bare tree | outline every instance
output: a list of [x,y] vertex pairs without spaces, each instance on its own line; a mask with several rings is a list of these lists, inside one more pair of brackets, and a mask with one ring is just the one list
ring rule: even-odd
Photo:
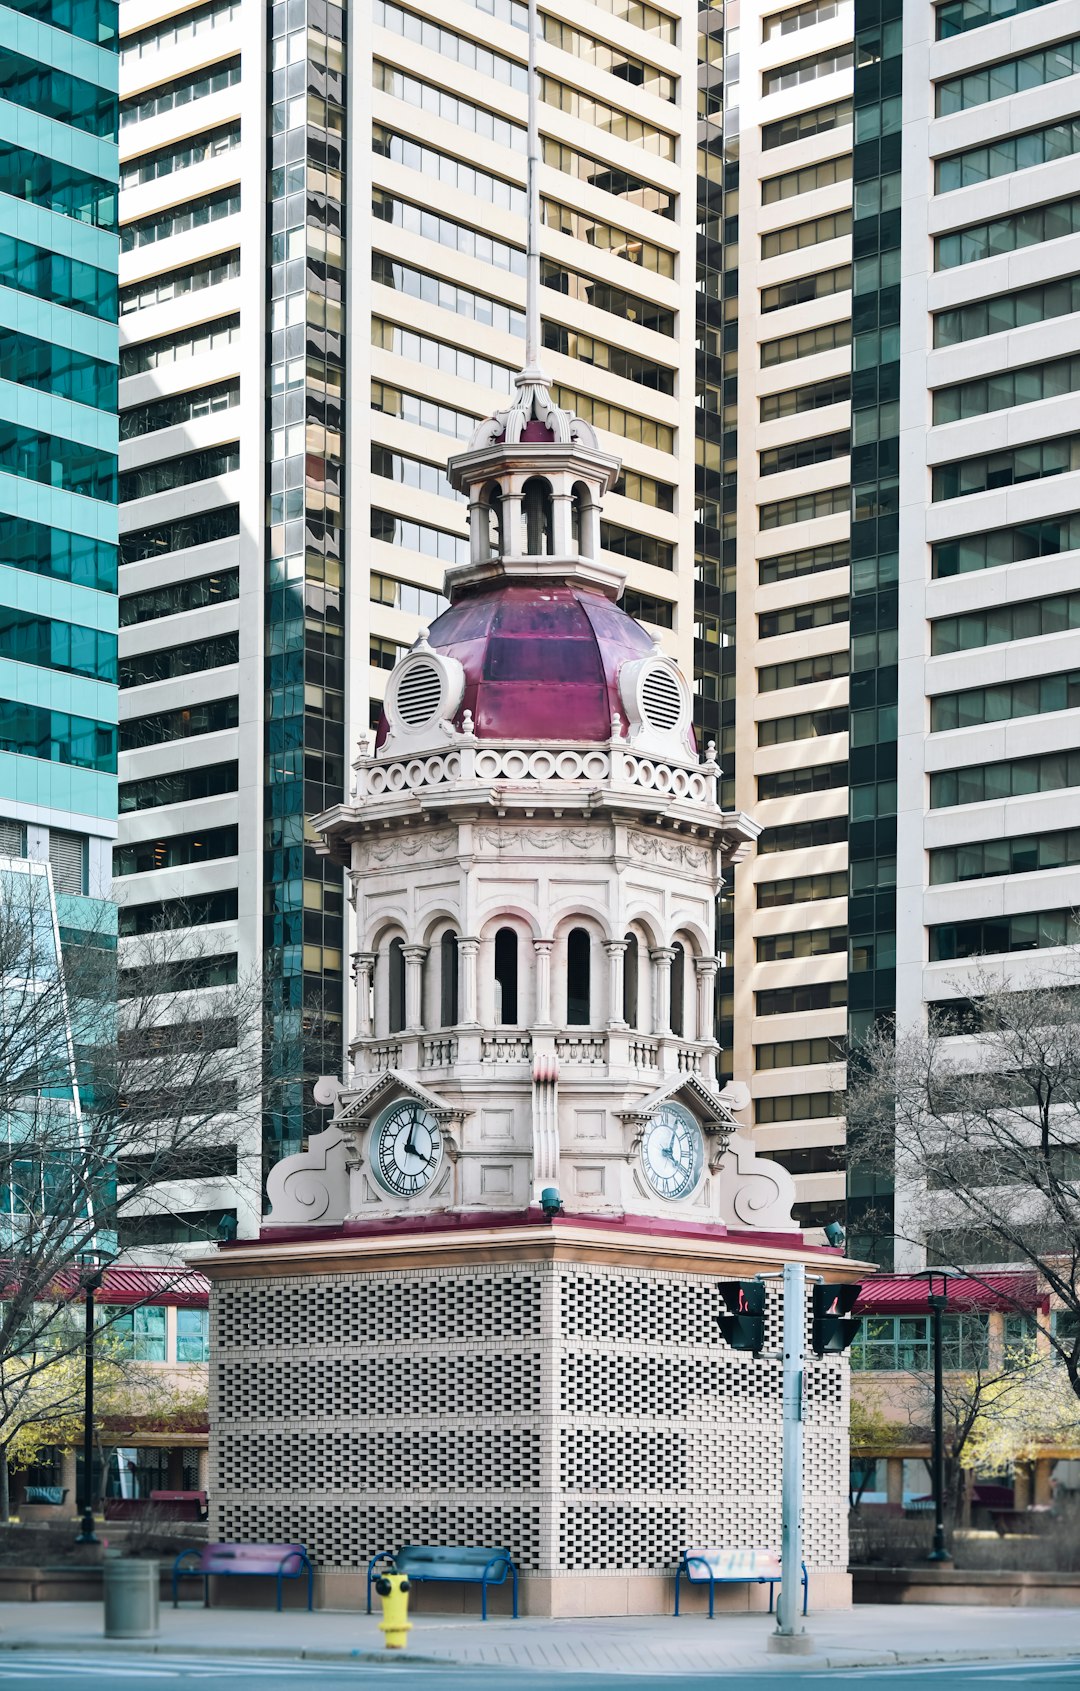
[[[868,1214],[867,1227],[927,1248],[929,1260],[980,1278],[989,1263],[1020,1265],[1034,1272],[1040,1292],[1048,1294],[1055,1319],[1034,1315],[1050,1348],[1065,1366],[1074,1394],[1080,1394],[1080,991],[1070,986],[1013,990],[1007,980],[984,975],[966,985],[968,997],[931,1016],[926,1029],[878,1028],[852,1054],[846,1103],[850,1165],[866,1174],[895,1178],[897,1197],[895,1216]],[[1032,1299],[1017,1295],[1016,1312],[1032,1315]]]
[[[60,946],[54,905],[44,873],[5,870],[0,876],[0,1189],[4,1284],[0,1305],[0,1457],[20,1423],[20,1409],[46,1370],[61,1379],[58,1363],[82,1344],[79,1323],[65,1319],[91,1256],[115,1253],[116,1243],[154,1239],[154,1218],[170,1214],[178,1199],[175,1183],[230,1173],[235,1188],[236,1149],[246,1138],[258,1145],[265,1043],[262,982],[236,978],[234,960],[216,954],[199,937],[197,911],[169,910],[170,926],[116,939],[107,918]],[[258,1157],[247,1163],[258,1201]]]

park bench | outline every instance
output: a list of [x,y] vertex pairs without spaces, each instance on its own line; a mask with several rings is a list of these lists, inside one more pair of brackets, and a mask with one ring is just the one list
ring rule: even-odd
[[151,1490],[149,1497],[151,1508],[173,1520],[206,1520],[208,1512],[208,1495],[204,1490],[166,1490]]
[[[768,1583],[770,1588],[769,1613],[773,1610],[775,1587],[781,1580],[781,1559],[778,1552],[764,1548],[734,1549],[698,1547],[684,1550],[677,1566],[675,1592],[675,1616],[680,1613],[680,1580],[685,1577],[690,1584],[709,1584],[709,1617],[714,1616],[715,1585],[729,1583]],[[803,1614],[807,1614],[808,1598],[808,1579],[806,1567],[802,1562]]]
[[367,1569],[367,1613],[372,1613],[372,1585],[379,1562],[391,1564],[396,1572],[406,1575],[411,1583],[430,1581],[476,1584],[481,1585],[482,1621],[487,1619],[487,1592],[489,1586],[504,1584],[508,1576],[512,1579],[513,1601],[513,1618],[518,1618],[518,1572],[507,1549],[453,1546],[405,1546],[395,1552],[383,1551],[372,1558]]
[[[313,1568],[304,1547],[298,1544],[265,1544],[220,1543],[182,1551],[174,1560],[172,1580],[173,1607],[178,1608],[178,1581],[185,1577],[201,1577],[204,1582],[204,1606],[209,1607],[209,1577],[274,1577],[276,1581],[278,1613],[282,1611],[283,1579],[300,1579],[306,1570],[308,1586],[308,1611],[313,1609]],[[190,1566],[183,1566],[186,1558],[196,1558]]]
[[23,1501],[27,1504],[34,1506],[48,1506],[59,1507],[63,1505],[67,1496],[67,1489],[61,1486],[41,1485],[29,1485],[24,1488]]

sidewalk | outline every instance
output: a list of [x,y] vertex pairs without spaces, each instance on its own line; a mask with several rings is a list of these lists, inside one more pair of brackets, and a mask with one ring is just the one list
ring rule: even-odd
[[[965,1608],[939,1605],[862,1606],[810,1616],[807,1625],[816,1646],[812,1657],[785,1658],[765,1652],[772,1619],[764,1614],[729,1614],[715,1617],[643,1617],[584,1620],[492,1619],[482,1625],[476,1617],[421,1616],[416,1619],[407,1652],[388,1659],[436,1667],[442,1663],[544,1670],[633,1674],[709,1673],[724,1669],[782,1669],[788,1660],[792,1666],[847,1667],[915,1663],[1080,1657],[1080,1631],[1076,1609]],[[0,1650],[159,1652],[192,1655],[387,1661],[376,1617],[338,1612],[286,1612],[162,1607],[160,1635],[151,1641],[104,1641],[99,1603],[0,1605]]]

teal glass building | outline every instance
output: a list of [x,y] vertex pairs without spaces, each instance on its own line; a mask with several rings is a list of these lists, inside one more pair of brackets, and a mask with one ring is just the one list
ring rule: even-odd
[[18,0],[0,7],[0,858],[50,862],[62,937],[109,930],[112,843],[116,833],[117,677],[117,267],[118,263],[117,6],[114,0]]

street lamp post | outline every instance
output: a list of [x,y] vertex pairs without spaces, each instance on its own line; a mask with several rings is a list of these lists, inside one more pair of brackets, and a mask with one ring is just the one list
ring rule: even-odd
[[934,1292],[934,1271],[928,1271],[928,1304],[932,1314],[934,1362],[934,1389],[932,1479],[935,1516],[935,1524],[933,1545],[927,1559],[936,1562],[952,1561],[952,1557],[945,1544],[944,1511],[943,1366],[943,1314],[946,1308],[948,1288],[946,1274],[940,1273],[941,1292]]
[[84,1367],[84,1437],[81,1529],[76,1539],[76,1544],[95,1544],[99,1542],[94,1530],[92,1471],[93,1455],[95,1294],[102,1284],[104,1270],[94,1255],[82,1260],[85,1307]]

